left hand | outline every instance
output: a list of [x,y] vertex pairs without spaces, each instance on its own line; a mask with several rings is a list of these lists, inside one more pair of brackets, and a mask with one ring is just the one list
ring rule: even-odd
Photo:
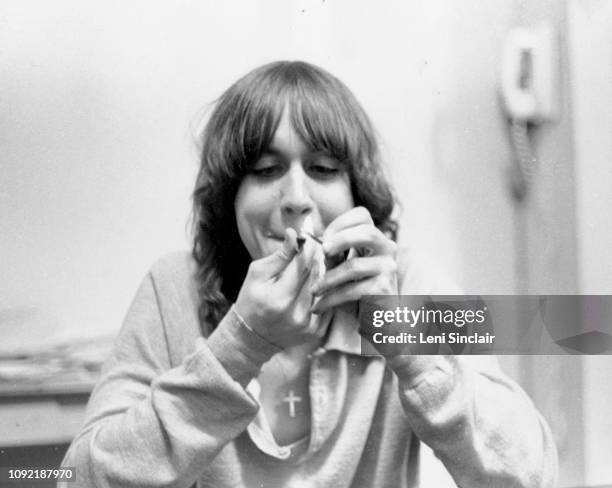
[[396,259],[397,245],[374,226],[370,213],[363,207],[355,207],[336,218],[326,229],[323,236],[323,251],[327,258],[339,255],[351,249],[364,250],[368,252],[355,252],[353,256],[332,269],[327,270],[323,277],[310,289],[314,296],[320,298],[311,310],[315,313],[321,313],[345,303],[358,300],[364,295],[398,294],[397,265]]

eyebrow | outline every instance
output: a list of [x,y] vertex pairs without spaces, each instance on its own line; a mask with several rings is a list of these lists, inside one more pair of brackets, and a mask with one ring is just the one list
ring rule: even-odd
[[[262,151],[261,156],[272,156],[283,157],[286,153],[272,144]],[[314,156],[318,156],[327,157],[335,160],[334,156],[325,151],[321,150],[307,150],[306,155],[310,157]]]
[[282,156],[283,152],[273,146],[268,146],[268,147],[264,149],[261,153],[262,156],[266,155],[277,156]]

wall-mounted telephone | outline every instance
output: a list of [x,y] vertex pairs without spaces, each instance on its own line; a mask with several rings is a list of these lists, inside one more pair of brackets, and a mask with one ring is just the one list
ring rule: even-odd
[[510,139],[515,153],[516,164],[513,168],[512,179],[513,196],[520,201],[526,196],[529,182],[537,170],[537,159],[531,143],[530,132],[536,125],[556,120],[559,115],[558,85],[559,81],[557,45],[553,31],[547,23],[533,28],[515,28],[509,32],[503,47],[501,82],[501,94],[505,112],[509,120]]
[[531,29],[523,28],[516,28],[509,32],[504,45],[502,63],[502,96],[507,113],[512,118],[535,123],[555,120],[558,116],[559,105],[558,100],[558,67],[553,31],[547,23]]

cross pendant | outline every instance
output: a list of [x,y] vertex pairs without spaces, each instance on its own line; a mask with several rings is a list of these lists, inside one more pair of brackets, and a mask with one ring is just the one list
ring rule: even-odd
[[289,413],[290,417],[294,418],[295,416],[295,403],[303,401],[301,397],[295,395],[294,391],[291,388],[288,395],[284,397],[282,401],[285,402],[289,403]]

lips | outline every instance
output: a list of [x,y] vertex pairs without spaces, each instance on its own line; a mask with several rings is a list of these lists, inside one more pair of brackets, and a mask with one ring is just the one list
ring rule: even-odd
[[[266,238],[267,238],[280,241],[284,241],[284,234],[280,235],[281,234],[266,234]],[[319,244],[322,240],[322,235],[318,234],[311,233],[307,234],[309,235],[315,239]]]
[[[287,228],[293,228],[300,237],[304,238],[308,235],[314,238],[317,242],[321,243],[322,238],[322,234],[315,232],[315,228],[312,216],[308,215],[303,220],[291,223]],[[266,235],[266,237],[276,240],[284,241],[284,237],[286,229],[271,229]]]

